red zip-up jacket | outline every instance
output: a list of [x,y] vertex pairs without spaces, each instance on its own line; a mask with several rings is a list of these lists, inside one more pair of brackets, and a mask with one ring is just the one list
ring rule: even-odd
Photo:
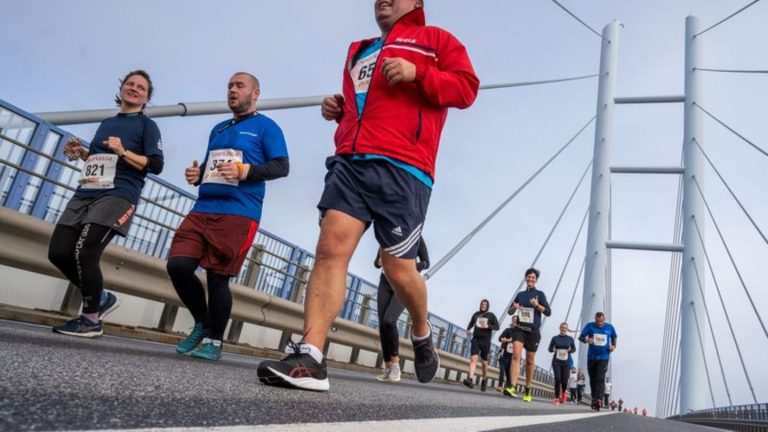
[[[452,34],[438,27],[426,26],[423,8],[417,8],[400,18],[394,25],[385,40],[372,75],[365,106],[359,118],[351,72],[354,56],[376,39],[368,39],[352,43],[349,50],[343,76],[343,113],[335,134],[336,155],[371,154],[388,156],[416,167],[427,173],[434,179],[435,165],[441,133],[449,107],[467,108],[475,101],[479,87],[479,82],[465,48]],[[400,57],[416,65],[416,78],[414,82],[389,85],[381,69],[382,59]]]

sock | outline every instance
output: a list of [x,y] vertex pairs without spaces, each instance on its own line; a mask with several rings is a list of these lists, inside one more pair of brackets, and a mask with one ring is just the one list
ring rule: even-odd
[[314,345],[302,342],[299,346],[302,353],[309,354],[319,365],[323,360],[324,356],[322,352]]
[[422,336],[417,336],[414,334],[412,334],[412,340],[415,341],[422,341],[428,339],[431,335],[431,329],[426,335]]
[[99,322],[98,315],[98,313],[88,313],[90,314],[83,313],[82,316],[86,318],[90,321],[95,324]]
[[202,344],[210,343],[217,347],[221,347],[223,341],[214,339],[208,338],[207,337],[202,340]]

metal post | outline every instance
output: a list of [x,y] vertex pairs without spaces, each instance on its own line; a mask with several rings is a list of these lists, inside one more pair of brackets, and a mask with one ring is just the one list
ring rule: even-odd
[[[582,303],[581,322],[586,323],[592,321],[595,313],[603,310],[606,298],[606,280],[608,276],[608,251],[605,243],[609,240],[610,220],[610,195],[611,175],[610,171],[611,151],[613,143],[613,122],[615,103],[615,92],[618,68],[619,22],[613,21],[604,27],[602,42],[594,147],[586,261],[584,285]],[[579,366],[586,370],[587,364],[587,350],[579,350]]]
[[[702,145],[701,115],[695,104],[700,103],[699,78],[695,70],[700,64],[700,44],[695,36],[700,28],[699,19],[689,15],[686,20],[685,96],[684,123],[684,138],[683,147],[685,172],[684,177],[683,202],[683,235],[682,240],[684,245],[682,271],[682,283],[681,360],[683,366],[680,370],[680,414],[705,408],[707,391],[704,364],[701,354],[702,350],[697,335],[705,331],[696,322],[694,312],[700,316],[704,314],[702,298],[697,286],[694,262],[705,263],[702,242],[698,239],[694,220],[699,221],[698,226],[703,235],[705,214],[702,200],[696,189],[695,179],[703,186],[703,167],[701,158],[694,141]],[[701,292],[705,289],[702,285]]]

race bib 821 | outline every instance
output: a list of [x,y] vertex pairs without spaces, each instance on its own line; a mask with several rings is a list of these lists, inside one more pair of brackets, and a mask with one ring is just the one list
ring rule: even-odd
[[82,169],[78,181],[82,189],[114,189],[114,179],[116,172],[116,168],[118,157],[116,154],[96,154],[89,156]]
[[532,324],[534,321],[534,309],[530,307],[519,307],[518,321],[521,323]]

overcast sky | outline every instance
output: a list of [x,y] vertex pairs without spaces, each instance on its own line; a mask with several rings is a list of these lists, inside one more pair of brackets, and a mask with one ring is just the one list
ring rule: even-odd
[[[30,112],[109,108],[120,78],[129,69],[146,68],[156,85],[153,105],[225,100],[228,77],[235,71],[246,70],[261,78],[263,99],[338,93],[345,53],[350,41],[378,34],[371,0],[133,1],[80,0],[76,1],[4,0],[0,4],[0,98]],[[595,112],[597,81],[593,79],[552,85],[483,91],[470,109],[450,112],[443,134],[434,190],[424,232],[433,262],[438,260],[572,136]],[[464,326],[482,298],[490,299],[492,311],[499,311],[510,298],[591,158],[595,130],[591,126],[574,144],[429,282],[431,312]],[[430,0],[427,5],[427,22],[450,30],[466,45],[482,83],[487,84],[586,75],[599,71],[600,39],[547,0]],[[564,0],[564,4],[599,32],[613,18],[621,22],[618,95],[682,95],[685,17],[691,13],[707,27],[746,4],[747,0]],[[618,251],[613,253],[613,322],[619,335],[619,348],[613,356],[614,393],[633,406],[655,409],[670,260],[669,253]],[[265,112],[283,127],[291,158],[291,177],[269,183],[262,227],[313,252],[318,232],[315,205],[323,188],[324,158],[332,153],[334,124],[323,121],[317,107]],[[678,181],[676,177],[613,175],[613,240],[671,242]],[[681,105],[617,106],[612,165],[677,165],[680,159],[683,119]],[[766,124],[768,80],[765,75],[702,73],[702,105],[753,141],[768,149]],[[768,207],[764,185],[768,183],[768,159],[704,116],[704,147],[762,229],[768,231]],[[768,69],[768,3],[762,2],[701,37],[704,66],[712,68]],[[708,167],[704,178],[706,193],[759,310],[766,316],[768,248]],[[760,402],[768,399],[767,343],[711,222],[707,222],[707,246]],[[157,119],[165,143],[166,165],[161,178],[183,186],[183,168],[203,156],[211,126],[227,116]],[[551,297],[589,199],[589,185],[585,181],[537,265],[543,271],[538,287]],[[752,402],[712,281],[707,274],[707,298],[735,404]],[[554,314],[542,336],[545,344],[565,315],[584,253],[586,228],[552,306]],[[349,270],[374,282],[378,276],[371,264],[377,246],[370,232],[361,243]],[[709,363],[717,405],[728,405],[707,331]],[[97,124],[66,128],[90,141]],[[580,290],[568,323],[577,325]],[[541,350],[536,361],[547,367],[551,357]]]

